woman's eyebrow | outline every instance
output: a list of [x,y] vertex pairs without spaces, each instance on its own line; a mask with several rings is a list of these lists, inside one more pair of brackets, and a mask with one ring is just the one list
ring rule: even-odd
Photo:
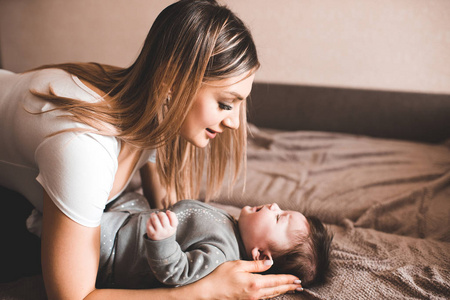
[[226,91],[224,92],[232,95],[238,99],[239,100],[244,100],[244,97],[239,94],[239,93],[232,91]]

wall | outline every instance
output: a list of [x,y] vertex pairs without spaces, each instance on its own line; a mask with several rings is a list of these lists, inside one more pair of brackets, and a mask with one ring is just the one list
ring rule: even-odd
[[[230,7],[248,24],[252,31],[259,51],[262,66],[256,81],[305,85],[450,94],[450,0],[320,0],[222,0]],[[71,1],[49,0],[32,1],[28,0],[0,0],[0,42],[3,67],[18,72],[46,63],[73,61],[95,61],[125,66],[132,62],[138,52],[154,18],[164,7],[173,2],[166,0],[85,0]]]

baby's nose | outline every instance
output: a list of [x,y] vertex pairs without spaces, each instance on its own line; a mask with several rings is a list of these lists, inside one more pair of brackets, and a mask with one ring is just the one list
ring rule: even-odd
[[280,210],[279,206],[275,203],[274,203],[270,205],[269,208],[271,210]]

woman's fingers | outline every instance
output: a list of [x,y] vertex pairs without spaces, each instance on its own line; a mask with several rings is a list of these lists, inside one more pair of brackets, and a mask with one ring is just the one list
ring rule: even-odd
[[236,262],[241,271],[247,272],[258,273],[263,272],[267,270],[272,266],[273,262],[269,260],[245,261],[241,260]]
[[290,275],[263,275],[254,273],[266,271],[272,265],[261,261],[240,261],[229,261],[222,264],[209,275],[208,274],[209,281],[207,285],[203,285],[202,289],[205,291],[206,295],[223,295],[221,299],[266,299],[301,288],[299,280],[296,276]]
[[[258,291],[257,294],[259,299],[266,299],[270,298],[292,291],[302,291],[301,281],[295,276],[286,274],[276,275],[265,275],[253,274],[254,277],[253,288]],[[263,272],[269,269],[272,265],[272,261],[240,261],[238,267],[241,271],[255,273],[259,272]]]
[[267,275],[259,275],[263,278],[258,279],[260,280],[260,288],[270,288],[279,286],[290,285],[294,285],[297,287],[301,287],[301,284],[298,278],[292,275],[284,274],[271,274]]
[[293,291],[299,292],[303,291],[303,288],[298,284],[291,283],[291,284],[282,285],[278,285],[273,287],[263,288],[259,290],[259,293],[258,298],[261,299],[268,299],[290,292],[295,292]]
[[[293,275],[285,274],[280,275],[260,275],[261,279],[260,282],[261,286],[258,288],[263,288],[288,284],[294,284],[294,282],[298,282],[300,279]],[[239,270],[241,271],[255,273],[260,273],[268,270],[272,266],[273,262],[268,260],[248,261],[244,261],[240,260],[242,261],[237,261]]]
[[254,276],[259,276],[256,279],[257,284],[256,284],[255,288],[257,288],[258,299],[266,299],[274,297],[288,292],[299,291],[303,290],[299,280],[295,276],[289,275],[260,275],[254,274]]

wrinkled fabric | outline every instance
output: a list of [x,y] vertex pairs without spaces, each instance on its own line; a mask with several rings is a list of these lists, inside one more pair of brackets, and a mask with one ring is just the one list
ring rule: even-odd
[[319,217],[335,234],[332,245],[330,274],[328,282],[323,285],[306,289],[300,294],[281,296],[277,299],[447,299],[450,293],[450,140],[437,144],[430,144],[327,132],[297,131],[290,132],[265,129],[252,126],[249,138],[247,177],[244,194],[242,190],[244,182],[239,179],[229,195],[227,187],[214,201],[231,208],[277,202],[282,209],[297,210],[305,214]]

